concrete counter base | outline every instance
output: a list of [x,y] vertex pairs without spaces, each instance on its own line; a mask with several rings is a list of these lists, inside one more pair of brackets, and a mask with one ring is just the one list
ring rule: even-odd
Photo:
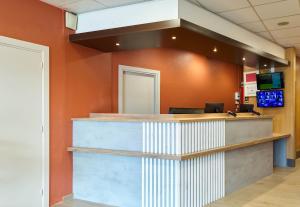
[[[195,207],[204,206],[264,177],[273,174],[273,141],[238,149],[234,149],[230,151],[218,152],[185,160],[169,160],[147,157],[129,157],[116,155],[73,152],[74,164],[74,184],[73,188],[74,198],[113,206],[128,207],[152,207],[156,206],[175,207]],[[118,150],[130,150],[141,151],[145,153],[152,153],[165,154],[177,156],[226,146],[228,142],[233,145],[265,136],[272,136],[272,119],[264,117],[263,119],[243,119],[232,122],[231,120],[218,120],[183,122],[157,122],[153,121],[141,122],[107,122],[103,121],[99,122],[80,120],[74,120],[73,142],[76,147],[94,147]]]

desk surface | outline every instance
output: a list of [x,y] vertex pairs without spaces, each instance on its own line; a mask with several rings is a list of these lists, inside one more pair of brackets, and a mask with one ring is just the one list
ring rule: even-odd
[[226,120],[233,121],[240,120],[263,119],[272,119],[274,116],[264,115],[258,116],[251,113],[238,113],[236,117],[231,116],[226,113],[208,114],[167,114],[153,115],[131,114],[114,114],[106,113],[108,114],[102,113],[93,113],[87,118],[73,118],[72,121],[98,121],[127,122],[143,122],[147,121],[166,122],[188,122],[199,121],[222,120]]
[[224,152],[254,146],[256,145],[274,141],[281,139],[288,138],[290,137],[290,134],[273,134],[272,136],[266,137],[257,138],[250,141],[241,142],[241,143],[224,146],[205,150],[197,152],[184,154],[180,155],[162,154],[154,153],[148,153],[135,151],[119,150],[105,149],[95,148],[79,147],[73,146],[75,147],[68,147],[67,151],[72,152],[90,153],[101,154],[105,154],[119,156],[140,157],[155,158],[159,159],[176,160],[186,160],[195,158],[212,154],[220,152]]

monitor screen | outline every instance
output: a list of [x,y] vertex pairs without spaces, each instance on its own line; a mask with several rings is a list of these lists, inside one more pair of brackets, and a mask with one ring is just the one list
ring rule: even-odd
[[239,111],[240,113],[253,112],[254,108],[254,105],[252,104],[240,104]]
[[223,113],[224,109],[224,103],[206,103],[205,106],[204,112],[207,113]]
[[204,113],[204,109],[200,108],[182,108],[170,107],[169,110],[169,114],[202,114]]
[[283,73],[281,72],[277,72],[275,73],[271,73],[257,74],[257,88],[258,90],[262,90],[279,89],[284,88],[284,84]]
[[269,91],[258,91],[257,94],[257,106],[260,107],[264,108],[275,107],[283,107],[284,105],[284,94],[283,90],[271,90]]

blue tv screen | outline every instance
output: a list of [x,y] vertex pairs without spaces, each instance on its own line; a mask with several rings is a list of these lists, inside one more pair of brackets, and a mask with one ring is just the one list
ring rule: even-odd
[[284,94],[283,90],[270,90],[268,91],[258,91],[257,94],[257,106],[263,108],[280,107],[284,107]]

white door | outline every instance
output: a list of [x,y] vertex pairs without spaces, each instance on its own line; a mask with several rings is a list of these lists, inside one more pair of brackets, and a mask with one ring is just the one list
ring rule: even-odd
[[119,70],[119,113],[134,114],[153,114],[160,113],[160,92],[160,75],[159,71],[151,70],[142,68],[138,68],[120,65]]
[[[40,51],[30,49],[29,43],[22,42],[4,38],[0,38],[0,207],[39,207],[46,206],[48,201],[43,198],[42,191],[47,183],[46,179],[47,161],[45,161],[47,157],[45,147],[45,138],[42,127],[44,127],[45,115],[45,75],[42,64],[44,54]],[[43,190],[47,193],[47,188]]]

